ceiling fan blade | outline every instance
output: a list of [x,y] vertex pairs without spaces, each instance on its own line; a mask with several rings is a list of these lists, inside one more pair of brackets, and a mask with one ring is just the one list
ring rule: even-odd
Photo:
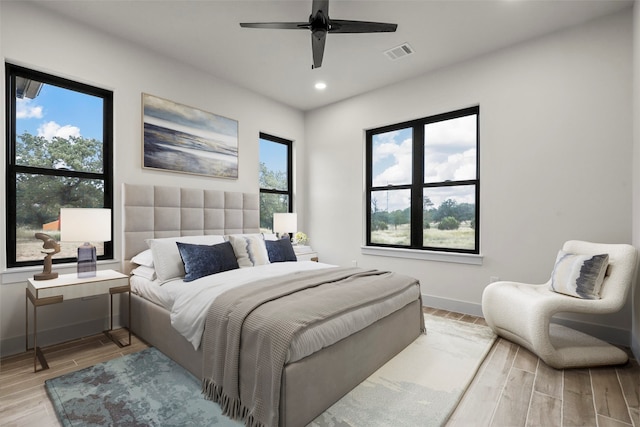
[[240,23],[240,26],[244,28],[274,29],[309,29],[311,25],[307,22],[272,22],[266,23]]
[[335,33],[362,33],[385,32],[395,32],[398,24],[361,21],[343,20],[331,20],[331,26],[328,32]]
[[313,69],[321,67],[322,63],[324,50],[325,46],[326,36],[326,32],[320,33],[322,34],[312,33],[311,38],[312,42],[313,64]]
[[325,16],[329,16],[329,0],[313,0],[312,7],[312,11],[311,16],[316,16],[317,12],[321,10]]

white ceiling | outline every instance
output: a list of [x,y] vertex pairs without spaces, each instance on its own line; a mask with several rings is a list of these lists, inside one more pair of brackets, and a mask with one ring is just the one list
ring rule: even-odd
[[[307,21],[311,10],[311,0],[274,1],[270,0],[163,0],[159,1],[121,0],[34,0],[41,6],[162,54],[301,110],[309,110],[344,99],[532,38],[630,7],[634,0],[331,0],[329,14],[330,18],[397,23],[399,29],[394,33],[358,34],[328,34],[323,64],[319,69],[311,69],[311,32],[304,30],[264,30],[240,28],[239,22]],[[394,61],[389,60],[384,51],[406,42],[410,44],[416,53]],[[327,89],[321,92],[314,89],[314,84],[321,80],[327,83]]]

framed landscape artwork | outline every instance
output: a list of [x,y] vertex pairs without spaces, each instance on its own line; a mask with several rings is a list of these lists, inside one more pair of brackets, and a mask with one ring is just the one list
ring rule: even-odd
[[238,121],[147,94],[142,93],[143,119],[143,167],[178,172],[233,179],[238,179]]

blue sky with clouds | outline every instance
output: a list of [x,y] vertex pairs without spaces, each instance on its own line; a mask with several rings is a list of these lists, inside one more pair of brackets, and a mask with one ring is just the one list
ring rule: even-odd
[[[430,183],[476,179],[476,134],[477,115],[476,114],[432,123],[425,125],[425,142],[419,142],[425,144],[425,182]],[[404,185],[411,183],[413,164],[412,154],[414,141],[411,127],[372,136],[373,162],[372,168],[373,186]],[[446,199],[453,199],[459,203],[475,203],[475,193],[471,186],[452,186],[436,190],[432,189],[426,192],[436,208]],[[404,209],[409,206],[409,190],[376,191],[378,208],[391,211]]]
[[16,127],[17,135],[21,135],[25,131],[33,135],[41,136],[49,140],[56,136],[67,138],[73,136],[96,139],[102,141],[103,137],[103,102],[101,98],[85,94],[51,85],[45,84],[38,95],[33,99],[16,99],[16,114],[17,120]]

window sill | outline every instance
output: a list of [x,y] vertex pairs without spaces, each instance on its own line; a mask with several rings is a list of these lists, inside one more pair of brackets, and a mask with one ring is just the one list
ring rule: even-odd
[[[0,284],[10,284],[27,282],[35,273],[42,272],[44,266],[40,265],[41,266],[18,267],[4,270],[0,274],[1,280]],[[66,264],[54,264],[51,270],[60,274],[76,273],[77,263],[68,263]],[[97,261],[98,269],[113,269],[119,271],[121,267],[121,262],[117,260],[102,260]]]
[[456,263],[475,265],[482,265],[483,261],[483,255],[477,254],[442,252],[428,251],[411,249],[393,248],[382,247],[362,246],[360,251],[364,255],[370,255],[412,259]]

